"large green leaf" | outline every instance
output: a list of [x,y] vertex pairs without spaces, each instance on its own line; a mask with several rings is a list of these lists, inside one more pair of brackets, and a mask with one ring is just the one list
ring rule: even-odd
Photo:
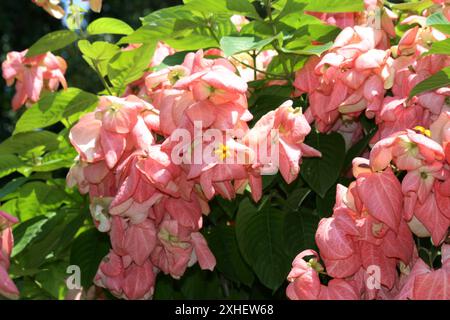
[[362,138],[348,150],[346,155],[343,168],[345,169],[349,169],[351,167],[353,159],[357,157],[360,157],[365,150],[367,150],[370,141],[373,137],[377,131],[377,129],[375,128],[371,130]]
[[250,51],[255,50],[259,51],[267,45],[274,41],[277,37],[272,37],[265,39],[260,40],[255,37],[251,37],[243,36],[245,37],[224,36],[220,41],[220,46],[226,56],[231,56],[238,53],[242,52],[246,52]]
[[49,152],[40,157],[36,158],[31,169],[35,172],[47,172],[56,170],[62,168],[70,168],[73,164],[75,157],[76,159],[77,153],[73,147],[67,146],[57,150]]
[[269,112],[277,108],[288,99],[289,96],[292,91],[292,86],[278,86],[274,85],[276,86],[271,86],[262,88],[256,91],[254,95],[250,99],[251,106],[250,110],[254,116],[253,123],[255,123],[263,116]]
[[220,280],[217,272],[203,271],[197,265],[188,269],[180,281],[180,290],[184,297],[187,298],[196,300],[200,299],[204,300],[208,299],[209,300],[224,299],[225,297],[223,293]]
[[91,35],[106,34],[118,34],[127,35],[131,34],[134,30],[128,24],[121,20],[113,18],[104,17],[95,20],[89,24],[87,28],[87,32]]
[[36,275],[35,280],[40,286],[40,287],[46,291],[55,299],[60,299],[64,297],[61,293],[63,293],[67,290],[65,281],[68,275],[66,272],[67,268],[69,265],[67,261],[58,260],[60,261],[45,264],[41,267],[41,271]]
[[23,161],[16,156],[12,154],[0,154],[0,178],[1,178],[10,174],[16,171],[21,168],[25,165]]
[[165,275],[160,272],[156,278],[155,287],[155,291],[153,296],[153,300],[180,300],[185,298],[181,292],[175,288],[176,286],[175,280],[169,275]]
[[14,192],[24,184],[27,180],[28,179],[24,177],[21,177],[14,179],[5,184],[4,186],[0,188],[0,200],[10,194]]
[[14,257],[23,251],[29,243],[33,241],[43,230],[43,226],[49,219],[45,216],[41,215],[29,220],[25,222],[20,223],[14,230],[14,236],[15,244],[13,248],[12,255],[10,256]]
[[320,219],[318,216],[314,215],[312,211],[307,209],[301,209],[297,211],[292,211],[287,214],[285,220],[283,234],[285,243],[284,247],[291,260],[300,252],[307,249],[316,249],[315,240],[315,234]]
[[[60,240],[67,224],[72,220],[77,213],[72,213],[63,209],[59,209],[57,213],[53,212],[46,215],[48,217],[45,222],[38,229],[35,236],[28,242],[23,250],[19,253],[15,252],[15,259],[23,269],[39,268],[44,263],[53,257],[60,244]],[[15,229],[18,229],[23,225],[21,224]]]
[[238,247],[234,228],[225,225],[212,228],[209,232],[205,234],[209,246],[217,260],[217,268],[231,280],[250,286],[254,280],[254,276],[251,270],[242,257]]
[[64,119],[81,112],[90,110],[94,108],[98,101],[98,97],[92,94],[76,88],[70,88],[58,92],[50,93],[44,96],[30,108],[26,110],[17,122],[14,134],[16,134],[50,126]]
[[98,41],[91,43],[87,40],[78,40],[78,46],[83,55],[84,60],[89,64],[94,71],[98,70],[103,77],[105,77],[107,73],[107,67],[110,60],[113,56],[117,54],[120,50],[119,46],[103,41]]
[[240,205],[236,223],[236,234],[240,250],[247,262],[255,272],[261,282],[267,287],[274,291],[278,289],[285,280],[290,268],[291,261],[284,251],[284,240],[283,236],[284,222],[285,217],[284,213],[271,207],[267,201],[265,206],[259,209],[248,199],[244,199]]
[[331,48],[333,44],[332,42],[329,42],[325,44],[321,45],[309,45],[299,48],[294,48],[296,44],[294,43],[296,42],[290,42],[288,47],[287,45],[285,49],[283,49],[284,52],[295,53],[301,55],[315,55],[319,56],[323,53]]
[[79,266],[81,271],[81,283],[83,287],[88,288],[92,285],[93,279],[96,273],[101,260],[106,256],[110,248],[109,237],[105,234],[93,228],[85,231],[78,236],[74,241],[71,248],[70,260],[70,264]]
[[13,153],[21,155],[37,147],[44,146],[46,151],[56,150],[59,146],[58,135],[52,132],[46,131],[39,131],[35,132],[28,132],[20,133],[10,137],[0,144],[0,154]]
[[440,31],[449,35],[450,35],[450,21],[448,21],[446,17],[440,12],[439,12],[432,15],[427,18],[427,25],[439,30]]
[[34,56],[45,53],[49,51],[54,51],[65,47],[74,42],[78,39],[78,35],[74,32],[69,30],[61,30],[53,32],[47,34],[41,38],[35,43],[30,47],[26,55],[26,57]]
[[17,196],[19,199],[18,203],[19,217],[21,221],[25,221],[40,214],[52,209],[56,209],[65,203],[70,203],[69,199],[66,193],[56,185],[52,185],[39,181],[34,181],[24,184],[17,192]]
[[315,0],[301,0],[301,2],[306,2],[307,4],[305,10],[309,11],[320,12],[338,13],[341,12],[356,12],[363,11],[365,7],[363,0],[319,0],[321,1]]
[[150,44],[146,44],[136,49],[127,51],[122,51],[116,54],[110,61],[108,65],[108,76],[116,91],[119,95],[123,92],[128,84],[140,78],[148,68],[150,63],[154,48],[154,46]]
[[392,8],[395,9],[409,11],[415,11],[419,13],[421,13],[426,9],[434,5],[433,1],[431,0],[418,0],[420,1],[412,2],[398,3],[392,4]]
[[113,57],[120,49],[117,45],[104,41],[96,41],[91,43],[87,40],[78,40],[78,46],[83,55],[91,59],[98,60],[100,61],[109,59]]
[[445,40],[433,43],[431,49],[427,52],[425,53],[426,55],[435,54],[450,55],[450,39],[447,39]]
[[322,197],[326,194],[327,190],[334,185],[338,178],[343,167],[345,156],[345,142],[342,136],[338,133],[324,134],[313,132],[307,137],[306,143],[312,147],[320,151],[322,154],[322,158],[304,158],[301,167],[301,175],[311,188]]
[[300,208],[303,202],[308,196],[311,192],[312,191],[308,188],[299,187],[290,192],[287,197],[284,204],[286,208],[286,210],[291,211],[298,211]]
[[450,86],[450,67],[447,67],[421,82],[414,87],[410,94],[410,98],[425,92],[438,89],[442,87]]
[[230,16],[235,13],[238,13],[242,15],[258,19],[260,18],[254,6],[250,2],[249,0],[189,0],[187,1],[185,0],[185,8],[191,10],[201,12],[208,14],[214,13],[217,14],[229,14]]

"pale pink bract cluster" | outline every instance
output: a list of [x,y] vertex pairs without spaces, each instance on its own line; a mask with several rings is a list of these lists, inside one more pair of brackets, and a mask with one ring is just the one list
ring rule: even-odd
[[[431,126],[431,131],[420,127],[415,130],[406,130],[398,132],[378,142],[372,149],[369,160],[357,157],[353,162],[353,174],[356,179],[348,188],[338,184],[335,204],[332,217],[321,220],[315,238],[327,274],[334,279],[329,282],[327,287],[321,285],[318,274],[324,270],[319,262],[317,253],[309,251],[301,253],[293,263],[293,268],[288,278],[291,282],[287,290],[288,298],[296,299],[450,299],[450,292],[448,255],[449,245],[441,244],[447,240],[450,224],[450,164],[449,160],[450,124],[450,112],[443,112]],[[412,233],[419,237],[431,237],[434,246],[442,246],[442,268],[433,271],[419,258]],[[308,263],[302,259],[306,256],[316,256]],[[399,177],[401,173],[405,174],[401,180]]]
[[10,299],[17,299],[19,296],[19,292],[16,286],[9,276],[8,271],[10,264],[10,257],[13,249],[14,241],[12,231],[12,226],[18,222],[18,219],[4,212],[0,211],[0,296],[6,297]]
[[28,106],[38,101],[43,91],[56,91],[60,84],[67,89],[67,84],[64,75],[67,69],[67,65],[64,59],[49,52],[47,53],[32,57],[26,57],[28,49],[21,52],[12,51],[8,53],[6,59],[2,64],[2,75],[9,87],[15,83],[16,92],[12,102],[12,106],[13,110],[18,110],[24,103]]
[[[200,231],[203,223],[202,215],[209,213],[208,201],[217,195],[229,200],[234,199],[237,193],[243,193],[249,184],[255,202],[262,196],[262,168],[257,151],[252,149],[252,145],[270,144],[270,130],[279,130],[279,169],[288,183],[298,176],[302,156],[320,156],[319,152],[304,144],[304,139],[311,129],[300,109],[294,109],[289,102],[266,115],[251,130],[247,123],[253,118],[247,107],[247,82],[235,74],[236,68],[225,58],[206,59],[201,51],[187,54],[182,65],[170,67],[147,75],[145,79],[146,101],[133,95],[118,97],[102,96],[96,110],[83,116],[70,132],[70,140],[79,154],[78,163],[71,168],[67,178],[69,187],[77,185],[81,193],[90,193],[91,213],[98,230],[110,234],[112,249],[101,263],[94,281],[97,285],[106,288],[118,297],[129,299],[149,299],[153,294],[156,276],[160,271],[178,280],[188,267],[198,262],[202,269],[214,270],[216,261]],[[199,144],[205,147],[204,155],[212,156],[212,161],[189,162]],[[208,153],[208,130],[214,130],[222,136]],[[249,162],[228,164],[226,160],[236,154],[244,154]],[[193,140],[179,141],[179,131],[189,134]],[[173,155],[180,155],[182,162],[176,163]]]
[[[426,26],[426,17],[428,13],[424,12],[424,16],[409,16],[400,23],[415,25],[405,32],[397,46],[390,47],[389,37],[395,37],[395,30],[387,12],[382,15],[379,26],[362,23],[351,23],[343,29],[331,48],[320,57],[313,57],[308,60],[303,68],[297,72],[294,85],[297,90],[297,94],[308,93],[309,97],[310,107],[305,113],[310,122],[315,122],[316,126],[321,132],[344,131],[350,141],[356,142],[361,133],[359,122],[360,115],[364,113],[368,118],[374,118],[379,129],[371,142],[374,143],[400,130],[411,129],[417,126],[429,127],[432,122],[436,120],[443,111],[449,110],[448,98],[450,94],[450,89],[445,87],[409,98],[411,91],[417,84],[446,67],[450,65],[450,57],[443,55],[427,54],[434,42],[445,40],[447,36],[433,27]],[[366,1],[367,15],[372,5],[381,8],[382,4],[376,2],[371,5]]]

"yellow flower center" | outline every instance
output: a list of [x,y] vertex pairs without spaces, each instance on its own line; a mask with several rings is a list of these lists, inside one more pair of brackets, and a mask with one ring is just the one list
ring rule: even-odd
[[423,128],[425,127],[420,126],[416,126],[414,129],[415,131],[424,135],[428,137],[431,137],[431,131],[428,129]]
[[229,147],[223,144],[220,144],[218,148],[215,150],[215,154],[217,154],[221,160],[223,160],[227,158],[227,157],[231,155],[230,150],[229,152]]

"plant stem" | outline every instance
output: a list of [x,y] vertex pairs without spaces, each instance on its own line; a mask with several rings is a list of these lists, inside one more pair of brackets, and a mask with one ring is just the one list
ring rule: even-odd
[[[286,76],[291,83],[292,81],[291,76],[292,72],[290,72],[285,60],[284,58],[283,60],[284,53],[281,48],[278,42],[278,40],[273,41],[273,45],[279,56]],[[269,19],[269,23],[271,27],[274,38],[278,34],[275,23],[274,22],[272,12],[272,1],[270,0],[265,0],[265,4],[267,15]]]
[[[280,79],[285,79],[285,78],[279,75],[268,72],[261,70],[258,69],[246,63],[241,61],[233,56],[231,56],[232,59],[246,67],[249,68],[253,69],[256,72],[254,73],[259,73],[264,74],[268,76],[274,77]],[[256,81],[256,78],[255,79]]]
[[104,78],[101,73],[98,66],[98,62],[94,59],[91,59],[91,61],[97,74],[101,81],[103,85],[109,94],[112,96],[114,95],[111,90],[109,86]]
[[256,82],[257,78],[257,55],[255,50],[254,49],[251,55],[253,60],[254,70],[254,79]]

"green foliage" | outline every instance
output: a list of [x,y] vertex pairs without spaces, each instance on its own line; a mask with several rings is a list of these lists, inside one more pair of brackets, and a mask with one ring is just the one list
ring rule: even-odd
[[70,264],[79,266],[81,271],[81,283],[83,287],[87,288],[92,285],[93,279],[97,271],[98,266],[103,258],[106,256],[110,248],[109,237],[105,234],[100,233],[95,229],[88,229],[79,235],[74,241],[70,254]]
[[30,47],[26,55],[28,57],[30,57],[45,53],[49,51],[53,51],[61,49],[69,45],[74,42],[78,39],[78,35],[74,32],[69,30],[62,30],[49,33],[41,38],[34,44]]
[[338,133],[324,134],[313,132],[307,137],[306,143],[312,147],[320,151],[322,154],[322,158],[310,158],[304,159],[301,168],[301,174],[303,178],[316,193],[323,197],[326,193],[336,182],[344,165],[345,155],[345,142],[342,136]]
[[68,88],[70,89],[44,95],[41,99],[25,112],[19,120],[18,120],[14,134],[30,131],[41,128],[44,128],[49,126],[75,115],[92,110],[96,105],[99,99],[95,95],[88,93],[76,88]]
[[446,34],[450,35],[450,23],[447,19],[443,14],[439,12],[432,15],[428,17],[426,22],[428,26],[430,26]]
[[364,0],[322,0],[318,1],[314,0],[304,0],[307,4],[305,10],[317,12],[327,12],[331,13],[340,12],[358,12],[364,10]]
[[252,268],[261,282],[266,286],[274,291],[278,289],[285,280],[290,268],[290,261],[288,256],[284,250],[284,242],[283,233],[285,214],[281,211],[270,206],[269,201],[263,201],[263,206],[259,208],[252,204],[249,199],[244,199],[240,205],[236,223],[236,235],[240,249],[246,261]]
[[412,97],[428,91],[435,90],[439,88],[449,86],[450,84],[450,67],[447,67],[426,79],[418,84],[411,90],[410,97]]
[[140,78],[147,69],[153,53],[154,45],[148,44],[133,50],[125,51],[121,51],[114,55],[108,63],[107,71],[108,77],[114,88],[117,95],[122,94],[128,84]]
[[92,35],[105,34],[113,34],[128,35],[130,34],[135,30],[126,23],[118,19],[112,18],[100,18],[90,23],[87,29],[88,34]]

